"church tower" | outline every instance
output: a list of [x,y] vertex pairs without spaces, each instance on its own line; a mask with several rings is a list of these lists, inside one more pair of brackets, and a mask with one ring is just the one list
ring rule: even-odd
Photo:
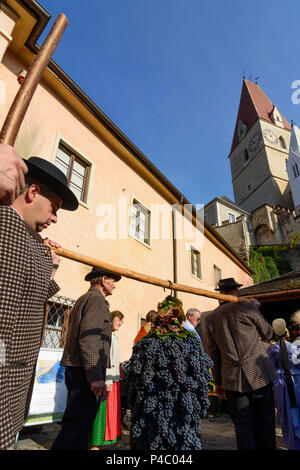
[[264,204],[289,208],[293,207],[289,182],[286,166],[286,160],[288,156],[290,142],[291,126],[277,108],[264,93],[257,83],[244,79],[242,89],[239,107],[230,154],[230,161],[235,202],[240,207],[250,213]]
[[298,127],[293,124],[291,134],[289,153],[289,157],[286,161],[286,165],[287,171],[289,178],[292,196],[294,204],[294,208],[296,217],[300,216],[300,131]]

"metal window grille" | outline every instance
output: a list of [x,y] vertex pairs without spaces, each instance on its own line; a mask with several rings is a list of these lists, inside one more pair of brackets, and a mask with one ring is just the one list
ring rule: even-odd
[[63,348],[65,343],[67,327],[68,323],[68,318],[71,310],[75,303],[75,300],[62,296],[52,296],[48,301],[46,308],[46,318],[44,332],[43,343],[42,348],[56,349]]

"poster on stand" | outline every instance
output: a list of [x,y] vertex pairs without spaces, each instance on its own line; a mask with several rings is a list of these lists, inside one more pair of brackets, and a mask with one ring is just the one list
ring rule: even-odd
[[39,353],[36,369],[34,385],[28,417],[25,422],[24,426],[49,423],[61,420],[66,405],[67,395],[67,390],[64,378],[65,367],[61,366],[60,363],[63,351],[62,349],[50,349],[42,348]]

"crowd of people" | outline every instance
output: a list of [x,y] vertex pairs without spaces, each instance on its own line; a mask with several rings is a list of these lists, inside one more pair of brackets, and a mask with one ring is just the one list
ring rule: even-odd
[[[185,313],[180,299],[169,296],[147,313],[146,320],[133,342],[132,354],[122,373],[117,332],[123,323],[124,314],[117,310],[110,312],[107,297],[112,295],[120,276],[112,272],[93,267],[84,279],[91,284],[87,292],[78,298],[70,314],[67,335],[61,363],[65,368],[65,379],[68,395],[60,431],[52,445],[52,450],[95,450],[117,442],[121,437],[122,407],[120,397],[120,379],[128,383],[128,402],[131,412],[131,450],[201,450],[201,421],[210,407],[208,383],[213,379],[216,395],[226,400],[227,408],[235,428],[237,448],[243,450],[276,450],[275,424],[280,424],[287,448],[300,450],[300,310],[291,316],[287,326],[284,319],[278,318],[270,325],[259,311],[259,303],[254,299],[236,302],[220,301],[220,305],[205,317],[202,339],[197,330],[201,317],[200,309],[192,308]],[[13,442],[28,414],[38,354],[41,345],[47,299],[60,290],[54,279],[61,260],[52,248],[59,247],[57,243],[41,237],[40,233],[52,223],[56,223],[59,208],[75,211],[79,203],[68,187],[65,175],[53,164],[42,158],[31,157],[25,163],[10,146],[0,144],[0,279],[1,283],[0,302],[0,449],[7,449]],[[220,279],[218,290],[223,294],[238,296],[240,285],[232,278]]]

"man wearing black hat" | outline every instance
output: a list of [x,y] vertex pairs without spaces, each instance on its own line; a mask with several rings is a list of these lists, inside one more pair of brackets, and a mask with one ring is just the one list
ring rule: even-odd
[[[271,450],[276,448],[275,431],[275,412],[273,391],[272,387],[276,372],[263,345],[262,340],[270,340],[273,335],[273,328],[265,320],[259,311],[256,302],[225,302],[216,309],[205,318],[206,330],[206,339],[205,343],[207,352],[214,362],[213,373],[217,393],[221,398],[227,397],[227,407],[235,428],[238,450]],[[218,290],[223,294],[238,296],[238,288],[242,286],[232,278],[220,279]]]
[[85,277],[85,281],[90,281],[91,285],[90,289],[76,301],[69,318],[68,331],[61,364],[66,367],[65,380],[68,391],[67,403],[62,422],[62,427],[50,450],[86,450],[88,446],[88,439],[98,410],[99,400],[106,398],[106,389],[105,382],[106,368],[110,367],[110,350],[112,327],[108,303],[106,297],[112,294],[115,287],[114,283],[120,280],[121,276],[95,267]]
[[39,233],[51,224],[57,222],[57,212],[61,207],[71,211],[78,207],[77,199],[67,186],[67,180],[63,173],[51,163],[38,157],[31,157],[26,161],[28,170],[25,180],[26,184],[12,206],[0,205],[0,347],[1,351],[0,372],[0,449],[6,449],[14,440],[16,434],[21,428],[28,413],[32,392],[36,363],[42,339],[46,301],[60,289],[53,279],[60,260],[58,256],[51,250],[49,241],[44,242]]

